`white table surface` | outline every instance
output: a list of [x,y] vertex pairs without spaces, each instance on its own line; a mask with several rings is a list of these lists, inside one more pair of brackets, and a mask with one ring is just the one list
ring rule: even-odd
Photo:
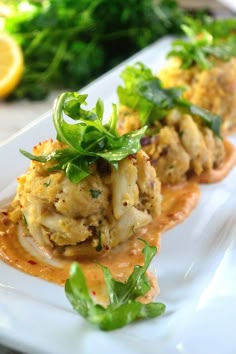
[[5,141],[15,133],[23,128],[34,120],[39,118],[39,117],[52,109],[55,98],[58,94],[58,92],[53,92],[45,100],[33,102],[33,101],[24,100],[11,102],[0,101],[0,144]]

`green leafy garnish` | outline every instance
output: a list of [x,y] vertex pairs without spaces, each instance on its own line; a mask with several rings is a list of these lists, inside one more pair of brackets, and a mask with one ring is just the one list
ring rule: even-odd
[[27,229],[28,227],[28,223],[26,218],[24,214],[22,212],[22,216],[24,223],[26,227]]
[[120,103],[134,110],[139,112],[139,118],[142,126],[147,125],[151,127],[156,120],[162,120],[172,108],[178,108],[184,112],[200,117],[203,122],[217,135],[220,136],[221,124],[221,117],[193,104],[182,97],[183,88],[177,87],[165,89],[162,84],[159,78],[153,75],[152,71],[142,63],[137,63],[132,66],[127,66],[121,74],[124,84],[124,86],[119,86],[117,91],[119,97]]
[[70,272],[70,277],[65,284],[65,289],[66,295],[71,304],[76,311],[90,322],[98,326],[100,329],[108,331],[120,328],[140,318],[151,318],[159,316],[165,311],[165,305],[161,303],[155,303],[143,304],[139,302],[137,298],[146,294],[151,288],[147,277],[146,272],[151,261],[155,255],[157,250],[155,246],[150,246],[144,241],[145,245],[143,250],[144,258],[144,266],[136,265],[131,275],[125,283],[117,281],[113,278],[109,269],[102,265],[98,265],[102,269],[106,285],[109,301],[107,307],[95,303],[89,292],[84,274],[81,266],[77,263],[72,264]]
[[[212,17],[208,16],[204,16],[202,21],[198,21],[199,25],[198,28],[201,29],[202,27],[202,22],[207,30],[214,36],[214,38],[220,39],[224,39],[228,37],[229,36],[233,38],[236,32],[236,19],[235,17],[229,18],[220,18],[216,19]],[[191,21],[189,17],[187,22],[191,24]]]
[[[22,150],[20,150],[23,155],[33,160],[40,162],[46,162],[51,161],[55,162],[50,169],[51,171],[62,170],[73,183],[77,183],[90,174],[90,165],[100,158],[105,160],[117,169],[119,161],[131,154],[135,153],[141,148],[140,143],[140,138],[145,134],[146,126],[140,129],[126,134],[120,137],[116,129],[117,115],[117,110],[116,105],[113,105],[113,111],[110,119],[105,125],[103,122],[103,104],[101,100],[98,100],[94,109],[90,110],[86,110],[81,106],[86,104],[87,95],[82,95],[75,92],[67,92],[60,95],[57,100],[54,108],[53,117],[54,124],[57,132],[57,139],[67,146],[63,149],[59,149],[47,155],[39,156],[34,155]],[[64,118],[64,113],[73,120],[72,125]]]
[[48,182],[43,183],[45,187],[48,187],[51,183],[51,179],[49,179]]
[[98,235],[98,243],[96,247],[96,251],[99,252],[103,249],[102,240],[101,233],[99,230]]
[[209,32],[215,38],[213,39],[221,40],[227,38],[228,36],[233,37],[236,31],[236,18],[217,18],[217,19],[211,16],[207,15],[204,15],[200,18],[185,16],[184,23],[190,27],[194,31],[195,35],[197,35],[201,33],[203,29]]
[[236,56],[236,43],[235,39],[236,23],[235,19],[229,20],[222,20],[210,21],[205,26],[200,22],[189,19],[181,27],[184,33],[187,37],[187,40],[179,39],[173,41],[172,46],[173,49],[168,53],[168,57],[177,57],[181,58],[181,68],[186,69],[196,64],[203,69],[210,69],[213,65],[212,57],[223,61],[227,61]]

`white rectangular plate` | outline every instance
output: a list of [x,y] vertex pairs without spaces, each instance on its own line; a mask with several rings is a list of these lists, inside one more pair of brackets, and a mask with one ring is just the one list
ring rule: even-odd
[[[92,354],[121,353],[134,354],[145,353],[178,354],[225,354],[236,353],[235,328],[236,304],[236,168],[222,182],[201,187],[202,193],[200,202],[189,218],[163,236],[161,251],[152,264],[151,269],[157,272],[162,294],[157,299],[167,304],[167,311],[162,317],[146,321],[139,321],[123,329],[108,333],[103,332],[86,322],[73,311],[64,294],[63,288],[23,273],[1,262],[0,283],[0,342],[25,353],[65,354],[69,353]],[[55,136],[50,113],[35,122],[0,147],[0,199],[8,196],[17,176],[25,171],[29,162],[19,152],[19,147],[29,150],[40,141]],[[119,74],[126,64],[142,61],[156,71],[165,64],[165,55],[169,48],[171,38],[164,38],[131,58],[124,63],[80,91],[89,94],[89,102],[92,106],[99,96],[104,100],[106,107],[110,107],[112,102],[116,102],[116,87],[120,83]]]

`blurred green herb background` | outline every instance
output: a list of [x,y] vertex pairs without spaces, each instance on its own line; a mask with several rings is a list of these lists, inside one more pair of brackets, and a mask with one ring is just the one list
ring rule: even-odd
[[23,0],[7,0],[7,4],[11,11],[10,16],[4,18],[4,30],[15,37],[22,47],[25,60],[25,68],[22,80],[10,97],[19,99],[27,97],[33,100],[43,99],[51,89],[62,88],[77,90],[134,53],[166,34],[179,33],[186,14],[174,0],[112,0]]

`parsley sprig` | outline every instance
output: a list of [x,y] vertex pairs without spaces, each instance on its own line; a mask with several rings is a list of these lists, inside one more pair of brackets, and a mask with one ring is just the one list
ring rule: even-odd
[[[24,54],[25,68],[21,82],[15,89],[11,98],[29,98],[35,100],[44,98],[53,88],[68,88],[72,90],[77,90],[122,61],[167,33],[180,33],[180,25],[183,21],[185,13],[175,0],[162,0],[158,1],[148,0],[117,0],[113,1],[107,0],[4,0],[0,2],[5,3],[11,10],[8,17],[0,16],[1,28],[3,23],[5,31],[19,40]],[[27,4],[27,11],[22,10]]]
[[[145,134],[146,126],[140,129],[126,134],[119,137],[116,127],[117,121],[117,110],[116,105],[113,105],[113,111],[111,116],[107,123],[103,123],[103,115],[104,109],[102,101],[98,100],[94,109],[90,110],[86,110],[82,106],[87,104],[86,101],[87,95],[74,92],[67,92],[60,95],[57,100],[54,108],[53,117],[54,124],[57,132],[57,139],[62,143],[66,144],[66,148],[57,150],[47,155],[39,156],[34,155],[22,150],[20,150],[23,155],[31,159],[42,163],[52,161],[56,163],[49,169],[53,171],[62,169],[73,183],[77,183],[90,174],[90,165],[100,158],[104,159],[117,169],[119,161],[131,154],[135,153],[141,148],[140,143],[140,138]],[[72,124],[66,119],[64,119],[64,115],[73,120]]]
[[177,57],[181,58],[181,68],[186,69],[196,64],[202,69],[210,69],[213,65],[213,58],[219,59],[223,61],[227,61],[236,56],[236,43],[235,39],[236,23],[236,19],[220,20],[208,20],[206,24],[188,18],[185,25],[184,23],[181,27],[183,32],[186,36],[188,40],[178,39],[172,42],[172,50],[168,53],[168,57]]
[[136,265],[131,275],[125,283],[117,281],[113,278],[109,269],[102,265],[98,264],[101,268],[103,273],[109,300],[109,304],[105,307],[99,304],[95,303],[90,294],[82,268],[78,263],[73,263],[71,267],[70,277],[65,284],[65,292],[68,299],[75,310],[90,322],[98,326],[100,329],[108,331],[120,328],[140,318],[151,318],[159,316],[165,311],[165,305],[161,303],[153,303],[143,304],[139,302],[137,298],[146,294],[151,288],[146,273],[150,263],[157,251],[156,247],[148,245],[143,239],[145,245],[143,250],[144,258],[144,266]]
[[127,66],[121,74],[124,84],[124,86],[119,86],[117,91],[118,93],[120,103],[130,108],[139,112],[139,118],[142,126],[152,126],[155,121],[163,119],[172,108],[177,108],[185,112],[199,117],[216,135],[220,136],[221,124],[221,117],[210,112],[184,99],[182,95],[184,89],[180,87],[177,87],[165,89],[162,84],[159,78],[153,75],[152,71],[142,63],[137,63],[132,66]]

